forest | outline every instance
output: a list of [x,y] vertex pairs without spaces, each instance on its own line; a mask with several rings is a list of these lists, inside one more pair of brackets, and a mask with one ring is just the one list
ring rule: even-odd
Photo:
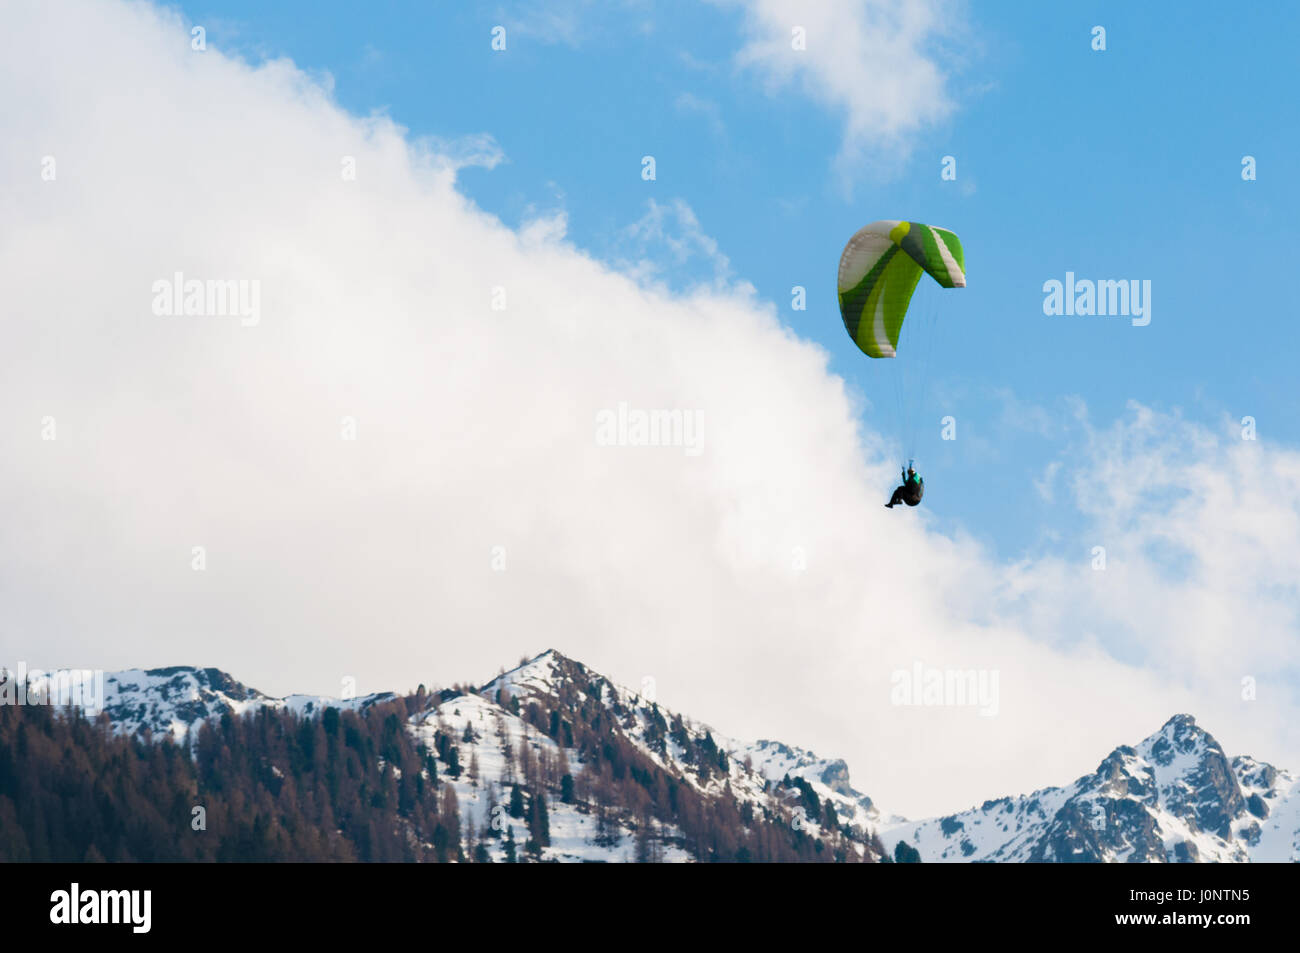
[[[878,842],[856,851],[852,831],[837,829],[833,809],[797,778],[784,793],[822,823],[814,837],[785,811],[738,801],[727,789],[706,793],[663,768],[620,733],[615,718],[601,706],[574,707],[558,697],[550,708],[501,696],[496,701],[554,740],[568,757],[539,757],[524,743],[512,754],[510,778],[480,778],[475,754],[463,755],[460,749],[474,739],[438,730],[431,747],[420,744],[407,728],[410,717],[457,697],[456,690],[432,694],[421,691],[357,711],[328,708],[313,718],[267,707],[238,716],[228,712],[200,724],[188,744],[115,732],[105,714],[90,720],[78,711],[41,706],[0,706],[0,861],[146,862],[197,861],[527,862],[546,858],[551,805],[562,802],[595,819],[595,842],[612,845],[627,837],[629,860],[658,861],[669,843],[701,862],[842,862],[884,854]],[[662,718],[660,744],[671,734],[682,744],[699,779],[726,770],[726,753]],[[507,814],[511,822],[467,824],[451,779],[486,787],[489,818]]]

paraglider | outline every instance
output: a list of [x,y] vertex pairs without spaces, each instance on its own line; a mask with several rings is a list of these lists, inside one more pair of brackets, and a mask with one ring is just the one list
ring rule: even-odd
[[[841,257],[838,276],[838,294],[841,313],[847,333],[867,356],[879,359],[897,357],[903,324],[922,273],[929,275],[942,288],[963,288],[966,284],[963,248],[956,234],[946,229],[909,221],[881,220],[863,227],[847,242]],[[904,502],[913,507],[920,503],[925,485],[910,461],[903,473],[903,485],[895,490],[888,507]]]
[[911,506],[919,505],[924,493],[924,479],[917,474],[913,465],[913,461],[909,461],[907,468],[902,473],[903,484],[896,488],[889,502],[884,505],[890,509],[901,502]]

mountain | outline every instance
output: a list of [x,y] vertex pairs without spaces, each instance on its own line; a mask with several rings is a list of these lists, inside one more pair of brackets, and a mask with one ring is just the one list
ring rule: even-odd
[[[469,746],[458,759],[477,758],[481,778],[498,778],[505,787],[514,775],[507,759],[511,749],[538,759],[558,759],[576,782],[577,800],[607,800],[619,765],[625,761],[629,773],[657,769],[667,784],[679,785],[668,799],[680,799],[686,793],[726,815],[734,812],[746,826],[756,816],[807,839],[828,859],[876,861],[883,851],[873,835],[876,816],[869,800],[849,787],[843,762],[828,763],[792,749],[778,774],[764,755],[771,742],[743,745],[714,733],[710,728],[661,708],[658,704],[551,649],[496,678],[474,692],[449,698],[412,719],[427,744],[434,724]],[[549,860],[633,859],[639,826],[636,814],[610,819],[603,828],[600,814],[561,802],[550,807],[551,846],[544,854]],[[625,753],[605,759],[611,767],[596,774],[569,753],[586,747],[574,733],[580,729],[604,749],[621,746]],[[479,826],[491,822],[492,802],[463,778],[456,781],[460,802]],[[689,860],[699,853],[687,832],[671,825],[658,833],[667,848],[658,860]]]
[[[120,672],[103,676],[103,712],[117,734],[180,744],[198,755],[204,726],[263,711],[307,721],[332,708],[364,719],[374,712],[405,734],[414,753],[377,755],[377,770],[401,777],[398,758],[441,795],[428,813],[454,810],[461,857],[501,861],[512,853],[540,860],[806,860],[879,861],[914,848],[923,862],[1227,862],[1300,860],[1300,778],[1248,757],[1227,758],[1219,744],[1188,715],[1178,715],[1136,747],[1117,747],[1093,772],[1068,785],[995,800],[961,813],[918,821],[883,815],[869,797],[853,788],[845,762],[772,740],[743,741],[715,732],[551,649],[480,686],[400,696],[389,692],[342,700],[306,695],[270,697],[216,669],[180,667]],[[280,779],[293,767],[287,763],[263,766]],[[39,695],[52,689],[35,678],[27,689]],[[0,695],[14,686],[0,670]]]
[[942,817],[889,825],[880,835],[891,851],[901,840],[918,849],[922,862],[1191,862],[1300,861],[1300,785],[1296,776],[1245,756],[1228,760],[1220,745],[1188,715],[1180,713],[1136,747],[1117,747],[1093,772],[1064,787],[1050,787],[1030,794],[987,801],[976,809]]
[[[476,689],[461,688],[402,697],[388,693],[341,701],[317,696],[270,697],[216,669],[181,667],[120,672],[103,676],[102,713],[116,734],[154,741],[169,740],[199,753],[204,726],[266,711],[310,719],[332,708],[364,714],[401,707],[408,735],[426,760],[420,775],[452,800],[464,838],[462,854],[499,862],[530,847],[533,859],[567,861],[664,860],[785,860],[880,861],[884,849],[873,832],[878,816],[870,800],[850,786],[846,764],[772,742],[746,744],[722,737],[554,651],[547,651]],[[29,696],[60,696],[46,676],[29,681]],[[287,776],[290,763],[264,766],[278,780]]]

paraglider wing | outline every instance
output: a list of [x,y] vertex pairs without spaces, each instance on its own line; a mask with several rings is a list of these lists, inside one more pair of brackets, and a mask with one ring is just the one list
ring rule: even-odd
[[959,239],[952,231],[912,222],[883,220],[865,226],[848,241],[840,260],[838,286],[841,313],[848,333],[863,352],[874,358],[894,358],[907,308],[923,271],[945,288],[965,287],[964,257]]

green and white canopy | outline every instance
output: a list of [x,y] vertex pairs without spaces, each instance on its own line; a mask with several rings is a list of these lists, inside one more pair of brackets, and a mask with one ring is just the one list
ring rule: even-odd
[[960,241],[952,231],[914,222],[882,220],[863,227],[848,241],[840,260],[838,286],[841,313],[848,333],[863,352],[874,358],[895,358],[901,328],[912,296],[923,270],[944,288],[965,287],[964,257]]

